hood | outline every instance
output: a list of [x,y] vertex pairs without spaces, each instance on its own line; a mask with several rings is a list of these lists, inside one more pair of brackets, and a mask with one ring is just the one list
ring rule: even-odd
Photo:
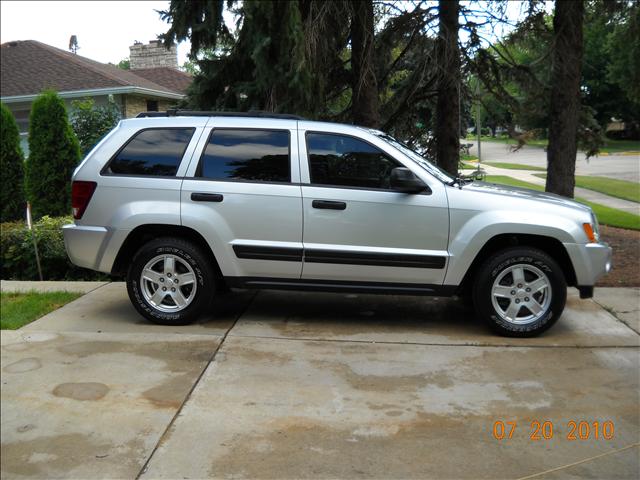
[[503,185],[480,181],[474,181],[472,184],[464,185],[462,189],[469,189],[474,191],[496,195],[500,195],[511,198],[516,197],[522,199],[531,200],[578,210],[585,212],[591,212],[590,207],[568,198],[551,193],[538,191],[520,187],[516,187]]

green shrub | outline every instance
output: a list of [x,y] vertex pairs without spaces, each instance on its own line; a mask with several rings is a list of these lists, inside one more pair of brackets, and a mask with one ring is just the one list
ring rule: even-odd
[[82,154],[84,156],[99,142],[101,138],[114,128],[120,119],[120,112],[118,106],[111,101],[105,105],[96,106],[92,99],[74,100],[71,105],[70,118],[72,127],[79,141]]
[[70,213],[71,176],[80,159],[79,143],[68,121],[67,112],[63,101],[54,91],[47,91],[38,96],[32,105],[30,118],[29,141],[30,154],[26,166],[26,182],[27,196],[32,205],[32,213],[35,219],[45,215],[58,216]]
[[19,130],[11,111],[2,103],[1,108],[0,141],[0,170],[1,174],[0,197],[0,222],[9,221],[18,219],[23,217],[25,206],[24,183],[24,159],[20,144]]
[[0,224],[1,267],[2,279],[23,280],[39,280],[32,238],[35,233],[44,280],[99,280],[108,279],[107,275],[74,266],[69,260],[65,249],[61,227],[73,221],[71,217],[59,217],[53,218],[45,216],[33,224],[33,230],[28,230],[24,222],[8,222]]

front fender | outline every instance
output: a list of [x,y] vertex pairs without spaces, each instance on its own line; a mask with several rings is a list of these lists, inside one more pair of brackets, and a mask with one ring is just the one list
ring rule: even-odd
[[585,235],[576,222],[565,217],[544,212],[520,212],[505,210],[499,211],[494,210],[482,212],[473,212],[465,211],[451,212],[451,234],[449,246],[450,260],[444,283],[448,285],[459,285],[479,252],[491,239],[499,235],[512,234],[524,234],[550,237],[562,243],[584,243],[586,239]]

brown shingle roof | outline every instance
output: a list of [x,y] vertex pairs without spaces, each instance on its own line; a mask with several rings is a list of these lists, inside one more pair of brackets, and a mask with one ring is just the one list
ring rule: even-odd
[[140,76],[163,86],[173,91],[177,91],[185,94],[187,89],[193,80],[192,75],[170,67],[155,67],[157,68],[136,69],[131,71],[136,75]]
[[120,87],[137,87],[175,94],[182,94],[182,90],[176,90],[160,84],[126,70],[120,69],[112,65],[105,64],[32,40],[8,42],[0,46],[1,75],[0,80],[0,96],[5,97],[9,96],[38,94],[45,89],[53,89],[60,92]]

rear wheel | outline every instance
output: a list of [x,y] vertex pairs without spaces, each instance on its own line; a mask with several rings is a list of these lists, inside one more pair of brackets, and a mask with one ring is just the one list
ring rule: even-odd
[[155,323],[166,325],[184,325],[192,322],[208,307],[215,289],[214,273],[210,263],[199,247],[191,242],[178,238],[160,238],[149,242],[140,248],[134,257],[127,274],[127,290],[134,307],[145,317]]
[[481,266],[475,279],[473,295],[475,308],[493,330],[502,335],[516,337],[530,337],[540,334],[552,326],[559,318],[564,308],[566,300],[566,282],[563,274],[557,263],[543,251],[534,248],[514,247],[494,254]]

